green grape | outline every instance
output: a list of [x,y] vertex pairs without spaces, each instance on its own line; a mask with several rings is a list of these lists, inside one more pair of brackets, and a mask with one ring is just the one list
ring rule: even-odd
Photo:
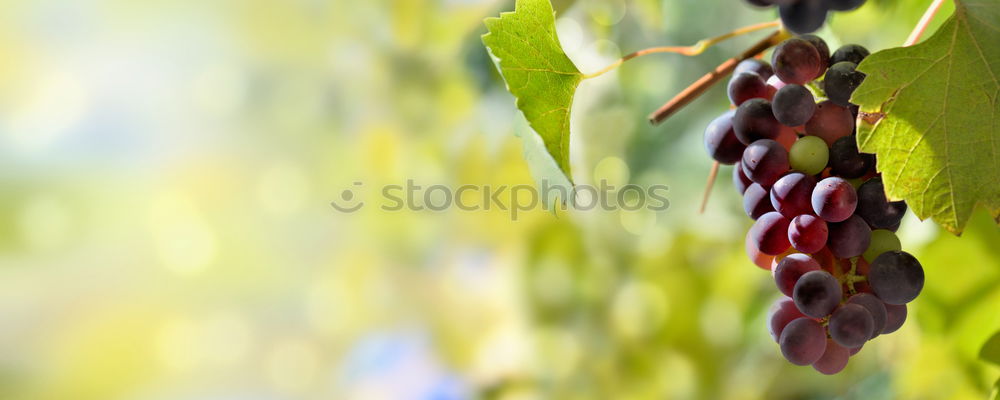
[[844,179],[853,186],[856,190],[866,181],[862,178],[852,178],[850,179]]
[[863,257],[870,262],[875,259],[878,255],[888,251],[901,251],[901,244],[899,239],[892,231],[884,229],[872,230],[871,241],[867,250],[863,253]]
[[813,136],[804,136],[796,141],[791,147],[789,156],[790,160],[791,168],[809,175],[816,175],[826,168],[829,157],[829,150],[825,141],[819,137]]

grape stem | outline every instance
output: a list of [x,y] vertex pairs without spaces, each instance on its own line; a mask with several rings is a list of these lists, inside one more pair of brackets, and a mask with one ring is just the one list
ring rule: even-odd
[[741,61],[754,57],[790,37],[790,33],[782,29],[771,34],[736,57],[730,58],[689,86],[649,116],[650,123],[654,125],[659,124],[701,95],[723,78],[731,73]]
[[858,292],[854,286],[855,283],[867,281],[867,277],[857,274],[857,267],[858,257],[854,257],[850,259],[851,267],[848,273],[844,275],[842,280],[848,287],[850,294],[855,294]]
[[934,0],[925,12],[920,20],[914,28],[902,47],[906,47],[914,45],[918,41],[929,25],[943,4],[945,0]]
[[710,172],[706,185],[704,192],[703,197],[699,210],[699,214],[703,214],[707,206],[714,183],[717,177],[720,166],[720,162],[715,161]]
[[594,73],[583,75],[583,79],[589,79],[598,77],[617,68],[627,61],[639,57],[650,54],[661,53],[675,53],[687,56],[694,56],[702,53],[711,46],[731,38],[769,28],[780,26],[780,21],[769,22],[750,25],[716,37],[702,40],[691,46],[667,46],[655,47],[637,51],[629,54],[623,57],[614,63]]

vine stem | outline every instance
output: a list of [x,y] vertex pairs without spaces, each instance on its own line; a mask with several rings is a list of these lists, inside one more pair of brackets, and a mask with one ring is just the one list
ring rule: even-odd
[[704,192],[702,201],[699,210],[699,214],[703,214],[707,206],[714,183],[717,177],[718,172],[721,164],[717,161],[715,161],[711,169],[706,185]]
[[736,57],[730,58],[689,86],[649,116],[650,124],[657,125],[662,122],[702,94],[723,78],[731,73],[741,61],[754,57],[783,41],[790,36],[784,29],[774,32]]
[[914,45],[918,41],[929,25],[943,4],[945,0],[934,0],[925,12],[919,22],[914,28],[902,47],[906,47]]
[[687,56],[694,56],[702,53],[711,46],[731,38],[769,28],[780,26],[780,21],[773,21],[747,26],[719,36],[702,40],[691,46],[668,46],[654,47],[637,51],[629,54],[623,57],[614,63],[594,73],[583,75],[583,79],[589,79],[598,77],[617,68],[629,60],[646,55],[660,53],[675,53]]
[[[752,47],[738,57],[731,58],[684,90],[659,109],[650,115],[650,122],[655,125],[660,123],[699,96],[724,77],[732,72],[738,63],[746,59],[754,57],[785,39],[787,35],[784,30],[780,30]],[[945,0],[933,0],[902,46],[907,47],[916,44],[940,9]],[[699,213],[704,213],[721,164],[715,161],[707,180]],[[629,59],[660,50],[669,49],[692,49],[702,45],[703,41],[698,44],[689,48],[654,48],[630,54],[618,62],[596,74],[598,76],[617,67]],[[845,277],[850,290],[855,293],[854,283],[866,280],[855,276],[857,258],[852,259],[852,265],[849,276]],[[711,39],[720,41],[739,34],[740,29],[730,34]],[[756,28],[759,24],[741,29],[758,28],[750,31],[767,28],[765,27]],[[702,52],[708,45],[704,45],[696,54]],[[779,21],[776,25],[781,26]]]
[[[739,56],[729,59],[688,87],[649,116],[651,124],[658,125],[702,94],[724,77],[731,73],[739,62],[756,56],[781,42],[789,36],[787,32],[782,29],[759,42]],[[933,0],[903,46],[911,46],[918,41],[942,6],[945,0]],[[765,24],[757,24],[734,32],[757,27]],[[720,38],[731,38],[733,34],[720,36]],[[757,29],[765,29],[764,26]]]

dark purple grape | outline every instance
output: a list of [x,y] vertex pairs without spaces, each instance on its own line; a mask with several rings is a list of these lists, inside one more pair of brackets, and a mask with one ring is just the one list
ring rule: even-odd
[[829,99],[835,103],[842,106],[847,107],[851,106],[850,99],[855,90],[859,87],[867,75],[856,70],[857,64],[845,61],[833,65],[827,70],[823,85],[825,91]]
[[810,34],[799,36],[799,38],[807,41],[815,47],[819,53],[821,64],[820,70],[826,70],[830,65],[830,59],[831,55],[830,50],[827,44],[823,39],[816,35]]
[[856,354],[862,350],[863,346],[859,346],[859,347],[848,349],[849,351],[850,356],[852,356]]
[[925,278],[923,268],[915,257],[905,252],[899,251],[891,251],[880,254],[871,264],[868,281],[876,295],[885,303],[898,305],[905,304],[915,299],[922,290]]
[[777,287],[783,294],[790,297],[793,296],[793,292],[795,285],[801,276],[808,272],[821,270],[821,267],[817,261],[806,254],[797,253],[786,256],[775,266],[774,273],[774,279]]
[[769,212],[775,211],[771,204],[770,198],[768,190],[763,188],[760,184],[752,183],[747,189],[744,194],[743,202],[744,210],[751,219],[756,220],[761,216]]
[[744,0],[749,4],[756,7],[771,7],[776,5],[787,4],[794,2],[799,0]]
[[857,194],[853,186],[844,179],[836,177],[829,177],[816,184],[811,196],[811,205],[816,215],[829,222],[841,222],[851,217],[857,206]]
[[826,5],[824,0],[800,0],[796,2],[788,5],[779,6],[779,15],[783,23],[788,30],[798,34],[804,34],[813,32],[819,29],[825,22],[828,12]]
[[871,230],[865,222],[858,215],[854,215],[842,222],[828,224],[829,234],[827,245],[832,254],[838,258],[849,258],[861,255],[869,246],[871,242]]
[[880,299],[873,295],[868,293],[859,293],[850,297],[847,302],[849,304],[857,304],[866,308],[872,316],[874,322],[872,331],[868,339],[871,340],[878,336],[886,326],[887,312],[884,304]]
[[858,199],[857,214],[861,216],[873,229],[890,229],[899,224],[905,214],[907,207],[904,201],[889,202],[886,198],[883,183],[881,178],[873,178],[862,184],[857,191]]
[[738,192],[742,195],[744,194],[749,185],[753,183],[744,173],[741,165],[738,164],[734,166],[732,176],[733,174],[733,182],[734,186]]
[[[791,38],[779,44],[772,54],[772,66],[777,76],[785,83],[804,85],[822,74],[822,62],[818,51],[809,41],[797,38]],[[803,2],[810,2],[814,0],[807,0]]]
[[894,224],[891,227],[887,228],[883,228],[893,232],[897,232],[901,224],[901,221]]
[[882,330],[882,334],[889,334],[895,332],[904,324],[907,316],[907,306],[905,305],[884,304],[887,312],[887,319],[885,328]]
[[788,323],[782,331],[779,340],[779,345],[783,355],[788,361],[796,365],[804,366],[813,364],[820,359],[826,348],[826,335],[823,328],[817,321],[807,318],[799,318]]
[[839,11],[850,11],[856,9],[862,5],[867,1],[865,0],[826,0],[827,5],[830,10]]
[[772,77],[774,73],[770,64],[762,60],[754,58],[750,58],[742,61],[737,65],[732,74],[735,76],[740,73],[747,72],[755,73],[766,81]]
[[874,321],[872,316],[865,307],[857,304],[846,303],[836,309],[830,318],[828,326],[830,337],[840,345],[847,348],[854,348],[863,345],[869,338],[874,328]]
[[846,179],[860,178],[871,171],[875,164],[875,155],[866,153],[860,153],[857,146],[856,135],[841,137],[831,146],[829,162],[831,168],[830,173]]
[[821,137],[830,147],[839,138],[851,135],[854,131],[855,125],[855,119],[852,115],[849,109],[838,105],[828,100],[819,103],[811,119],[805,124],[806,134]]
[[799,278],[793,289],[793,300],[800,311],[807,316],[815,318],[822,318],[830,314],[839,304],[842,298],[841,286],[838,280],[828,272],[820,270],[807,272]]
[[815,112],[817,107],[814,97],[810,91],[803,86],[796,84],[788,84],[777,91],[774,96],[772,104],[773,113],[776,119],[784,125],[792,127],[800,126],[806,124]]
[[749,231],[748,234],[752,244],[761,252],[768,255],[777,255],[786,251],[790,246],[787,236],[787,230],[789,222],[787,218],[776,212],[769,212],[759,217]]
[[704,142],[706,150],[711,157],[722,164],[731,165],[741,160],[742,154],[746,146],[739,141],[736,137],[732,125],[732,121],[735,111],[731,110],[713,120],[707,127],[704,133]]
[[827,343],[824,353],[819,360],[812,364],[814,369],[826,375],[833,375],[843,370],[848,363],[850,356],[850,350],[841,346],[831,339],[827,339]]
[[828,230],[827,223],[820,218],[807,214],[794,217],[788,227],[789,240],[792,246],[797,250],[804,253],[814,253],[818,252],[826,245],[828,238]]
[[830,59],[831,65],[841,62],[851,62],[859,66],[863,60],[870,54],[866,48],[862,46],[854,44],[849,44],[841,47],[834,52]]
[[763,139],[776,139],[780,134],[783,127],[775,118],[772,112],[771,103],[765,99],[755,98],[743,102],[737,109],[733,119],[733,125],[736,136],[742,143],[749,145],[758,140]]
[[768,325],[770,334],[775,342],[779,341],[782,331],[790,322],[796,319],[805,317],[796,307],[793,301],[789,298],[782,298],[773,304],[768,313]]
[[738,74],[734,74],[727,86],[727,93],[732,104],[737,106],[752,98],[769,99],[772,95],[765,79],[755,73],[749,72],[743,72]]
[[774,183],[770,191],[770,201],[773,209],[779,212],[787,218],[791,219],[799,215],[812,213],[811,196],[816,183],[815,178],[811,176],[798,172],[791,172],[782,177]]
[[767,187],[771,186],[784,174],[790,169],[788,153],[777,141],[766,139],[762,139],[753,143],[746,148],[743,154],[741,164],[745,174],[753,181]]

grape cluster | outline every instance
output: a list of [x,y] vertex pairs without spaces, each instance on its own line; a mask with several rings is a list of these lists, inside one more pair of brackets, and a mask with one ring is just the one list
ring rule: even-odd
[[796,365],[811,365],[823,374],[837,374],[867,341],[899,329],[907,315],[906,303],[914,300],[923,288],[924,274],[921,265],[913,256],[903,251],[895,233],[908,206],[902,201],[888,202],[880,176],[875,169],[875,155],[858,152],[855,124],[859,108],[848,101],[865,76],[855,68],[869,53],[859,45],[846,45],[831,55],[826,43],[814,34],[790,38],[774,50],[771,63],[753,59],[739,63],[729,83],[728,94],[734,108],[711,122],[704,135],[707,152],[719,163],[734,164],[733,183],[742,195],[745,214],[756,221],[745,238],[746,251],[757,266],[771,271],[778,290],[784,295],[772,308],[768,318],[770,332],[786,359]]
[[822,27],[830,11],[848,11],[856,9],[864,4],[867,0],[745,0],[749,4],[760,7],[778,6],[780,17],[784,26],[791,31],[800,34],[812,33]]

